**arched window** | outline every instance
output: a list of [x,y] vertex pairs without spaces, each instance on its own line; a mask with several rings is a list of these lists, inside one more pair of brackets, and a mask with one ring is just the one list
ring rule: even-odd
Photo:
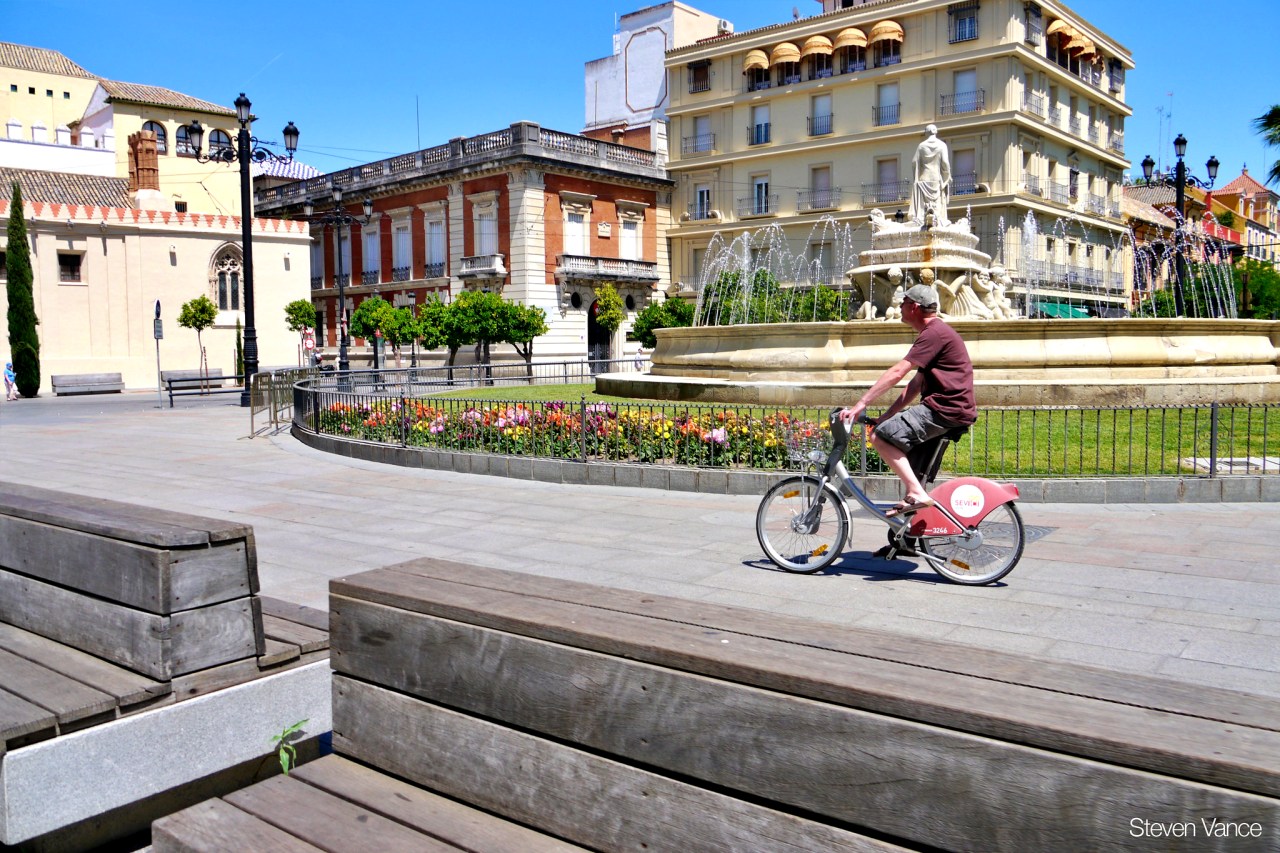
[[218,257],[214,265],[213,287],[215,292],[215,301],[220,311],[240,311],[241,260],[238,252],[232,249],[226,249]]
[[157,147],[157,153],[164,156],[167,152],[167,134],[163,125],[153,121],[146,121],[141,128],[145,131],[150,131],[154,133],[156,137]]
[[187,125],[179,125],[175,134],[176,140],[176,152],[178,156],[195,156],[196,153],[190,142],[188,129]]
[[224,131],[216,129],[210,132],[208,145],[210,157],[217,152],[231,148],[231,140],[229,135]]

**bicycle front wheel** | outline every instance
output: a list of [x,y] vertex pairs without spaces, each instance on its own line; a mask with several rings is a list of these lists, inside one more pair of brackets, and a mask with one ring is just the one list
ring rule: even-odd
[[983,585],[993,583],[1008,574],[1020,560],[1025,544],[1025,531],[1020,514],[1014,504],[1006,503],[998,506],[979,522],[976,529],[981,536],[980,542],[959,537],[926,537],[921,540],[925,553],[932,559],[926,560],[936,572],[951,581],[966,585]]
[[787,572],[815,573],[834,562],[842,551],[848,532],[847,514],[843,500],[828,482],[820,487],[819,477],[797,476],[782,480],[771,488],[761,501],[756,517],[756,531],[760,545],[770,560]]

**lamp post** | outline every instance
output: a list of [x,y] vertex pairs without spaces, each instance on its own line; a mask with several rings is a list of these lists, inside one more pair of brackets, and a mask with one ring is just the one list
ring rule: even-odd
[[333,227],[338,235],[338,243],[336,247],[337,263],[338,314],[339,350],[338,370],[344,373],[349,371],[347,326],[345,298],[345,284],[342,263],[341,228],[347,228],[355,224],[366,224],[372,219],[373,201],[369,196],[363,200],[363,217],[353,216],[342,207],[343,192],[339,187],[333,187],[331,192],[333,207],[331,211],[316,214],[314,203],[308,198],[304,203],[304,218],[311,223],[327,227]]
[[261,162],[270,159],[286,162],[291,161],[296,150],[300,133],[292,121],[282,131],[288,156],[282,157],[261,146],[262,142],[248,133],[251,103],[242,91],[234,103],[240,128],[234,146],[211,150],[207,156],[200,153],[205,132],[197,119],[188,128],[189,140],[198,161],[204,163],[216,161],[228,163],[239,162],[242,231],[244,314],[245,318],[244,341],[244,359],[245,385],[241,397],[241,406],[251,405],[252,378],[258,371],[258,352],[254,308],[252,244],[252,220],[250,162]]
[[1185,208],[1185,191],[1188,184],[1207,190],[1211,189],[1216,179],[1220,163],[1212,154],[1206,164],[1207,182],[1188,173],[1184,160],[1187,146],[1186,139],[1180,132],[1173,142],[1177,161],[1173,178],[1154,175],[1155,162],[1149,154],[1141,162],[1146,184],[1171,185],[1175,188],[1175,204],[1177,216],[1175,223],[1175,305],[1178,316],[1186,316],[1184,285],[1187,276],[1183,242],[1186,213]]

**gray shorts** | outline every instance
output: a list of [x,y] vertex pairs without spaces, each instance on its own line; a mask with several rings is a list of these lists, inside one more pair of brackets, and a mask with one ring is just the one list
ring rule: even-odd
[[908,454],[923,443],[954,429],[956,425],[943,421],[925,404],[918,404],[901,411],[888,420],[880,422],[874,429],[876,435]]

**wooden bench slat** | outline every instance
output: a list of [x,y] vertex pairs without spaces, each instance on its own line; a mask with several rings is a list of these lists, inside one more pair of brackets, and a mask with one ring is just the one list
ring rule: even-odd
[[456,853],[458,848],[410,828],[289,776],[278,776],[259,783],[250,788],[225,795],[224,801],[302,840],[330,850],[397,850],[448,853]]
[[260,595],[264,615],[270,615],[280,619],[299,624],[327,633],[329,629],[329,620],[328,611],[290,602],[272,596]]
[[5,743],[46,731],[52,737],[56,727],[56,718],[54,714],[25,700],[0,687],[0,757],[5,753]]
[[297,644],[281,641],[268,636],[265,639],[266,649],[264,654],[258,656],[257,663],[260,668],[271,668],[287,662],[299,659],[300,655],[300,650]]
[[1066,695],[1081,696],[1280,732],[1280,703],[1269,697],[1080,665],[987,650],[977,656],[971,646],[921,638],[736,607],[469,565],[431,558],[422,558],[332,582],[331,588],[340,592],[347,583],[359,586],[378,572],[392,572],[450,581],[464,585],[520,593],[531,598],[571,602],[609,612],[616,611],[751,636],[777,637],[800,645],[1012,683]]
[[578,847],[412,785],[337,755],[330,755],[298,767],[290,776],[446,842],[469,850],[502,853],[509,851],[574,851],[582,849]]
[[[599,850],[649,849],[664,850],[882,851],[900,848],[833,827],[673,779],[626,764],[459,713],[370,684],[335,675],[334,706],[335,750],[434,790],[577,843]],[[854,799],[861,794],[850,785],[844,794]],[[683,720],[683,726],[700,726],[697,721]]]
[[155,853],[223,853],[227,851],[253,851],[257,853],[321,853],[322,848],[311,845],[221,800],[214,799],[203,802],[158,820],[152,825],[152,841],[151,850]]
[[0,648],[58,672],[114,697],[124,713],[134,706],[141,705],[146,706],[169,695],[171,691],[170,683],[151,679],[42,636],[4,623],[0,623]]
[[48,710],[56,716],[60,725],[65,725],[111,712],[118,706],[115,697],[85,685],[69,677],[6,651],[0,649],[0,683],[9,691],[25,700]]
[[303,654],[328,648],[329,644],[327,625],[323,631],[281,618],[268,612],[264,601],[263,626],[267,638],[296,645]]
[[[340,672],[379,671],[370,659],[370,641],[396,645],[395,629],[384,638],[373,626],[354,631],[345,609],[358,604],[351,594],[376,603],[432,615],[632,659],[880,713],[1205,782],[1266,793],[1280,793],[1280,737],[1278,733],[1073,696],[822,649],[799,647],[789,642],[749,635],[717,633],[698,625],[685,625],[604,609],[442,581],[420,575],[379,570],[362,576],[359,584],[335,580],[331,585],[333,667]],[[394,658],[387,648],[377,648],[373,655]],[[398,687],[396,677],[380,683]]]

